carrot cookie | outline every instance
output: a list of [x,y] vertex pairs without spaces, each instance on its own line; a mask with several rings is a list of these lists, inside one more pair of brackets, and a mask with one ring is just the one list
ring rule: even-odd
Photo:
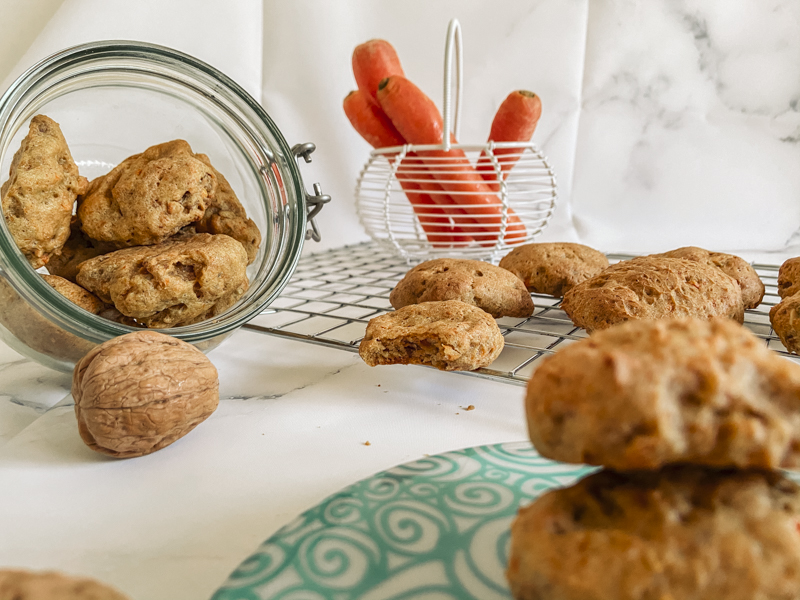
[[91,313],[98,314],[102,312],[107,306],[95,296],[80,286],[65,279],[54,275],[42,275],[43,279],[54,289],[60,294],[78,306]]
[[598,274],[610,264],[604,254],[587,246],[574,243],[533,243],[516,247],[500,261],[499,266],[513,273],[522,279],[527,288],[531,292],[561,297],[570,289],[579,283]]
[[28,134],[23,140],[13,159],[10,170],[10,178],[0,188],[3,215],[12,237],[33,268],[44,266],[61,248],[69,237],[73,206],[78,196],[86,191],[88,184],[86,179],[80,175],[58,124],[44,115],[37,115],[31,120]]
[[119,247],[159,244],[184,227],[201,219],[210,203],[209,198],[214,192],[217,182],[216,176],[208,165],[195,158],[188,143],[181,139],[149,147],[142,153],[129,157],[107,174],[92,181],[85,197],[79,204],[78,213],[82,229],[91,239],[115,244]]
[[611,266],[598,275],[577,285],[566,293],[561,306],[576,325],[590,331],[605,329],[615,324],[634,319],[659,319],[685,317],[710,318],[723,315],[742,323],[744,318],[744,308],[741,288],[735,280],[716,267],[686,259],[647,256],[621,262]]
[[717,252],[711,252],[698,247],[684,247],[664,253],[652,255],[658,257],[679,258],[691,260],[716,267],[737,281],[741,288],[743,304],[745,309],[751,309],[757,307],[762,301],[765,291],[765,286],[753,267],[739,256]]
[[592,335],[543,360],[528,382],[526,401],[527,422],[532,443],[543,456],[564,462],[602,465],[619,470],[652,469],[671,463],[695,463],[718,467],[791,468],[800,467],[800,367],[769,350],[753,333],[729,319],[679,319],[658,321],[632,321]]
[[507,577],[515,600],[722,600],[800,600],[800,535],[796,526],[800,517],[800,488],[779,473],[759,471],[719,471],[692,466],[676,466],[653,472],[618,473],[602,470],[567,488],[548,492],[521,511],[512,525]]
[[151,328],[163,328],[190,324],[205,319],[220,303],[227,308],[237,301],[248,288],[246,252],[240,243],[226,235],[197,234],[187,240],[166,242],[157,245],[126,248],[81,263],[77,278],[78,283],[108,304],[112,304],[124,315],[135,319],[138,323]]
[[787,260],[782,264],[779,270],[777,285],[777,289],[778,293],[781,298],[787,298],[794,295],[800,291],[800,257],[795,257]]
[[68,576],[57,572],[33,572],[14,569],[0,570],[0,599],[19,600],[128,600],[127,596],[108,586],[88,578]]
[[476,306],[497,318],[505,316],[528,317],[533,313],[534,305],[523,283],[518,277],[499,267],[480,261],[461,259],[441,258],[424,262],[411,269],[390,293],[390,302],[395,309],[418,303],[433,301],[458,300]]
[[359,354],[368,365],[412,364],[429,365],[441,370],[472,370],[487,366],[497,358],[503,348],[504,340],[499,328],[493,318],[481,309],[457,300],[427,302],[407,306],[395,311],[371,319],[359,348]]

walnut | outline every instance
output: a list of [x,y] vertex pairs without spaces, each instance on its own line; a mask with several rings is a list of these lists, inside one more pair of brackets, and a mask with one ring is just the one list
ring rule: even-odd
[[55,572],[31,572],[22,570],[13,569],[9,570],[0,570],[0,599],[29,600],[127,600],[128,597],[106,585],[92,579],[74,577]]
[[161,449],[185,435],[215,411],[219,398],[218,372],[208,358],[192,345],[172,337],[152,331],[139,331],[112,339],[93,349],[75,366],[72,388],[80,434],[85,443],[94,450],[114,457],[125,458],[145,455]]

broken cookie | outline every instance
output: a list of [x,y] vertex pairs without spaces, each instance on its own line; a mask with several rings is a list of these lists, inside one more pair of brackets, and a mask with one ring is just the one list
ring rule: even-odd
[[494,319],[487,313],[476,307],[457,300],[436,302],[425,302],[404,307],[398,310],[371,319],[359,348],[359,354],[368,365],[412,364],[429,365],[441,370],[472,370],[490,365],[499,355],[504,345],[504,338]]

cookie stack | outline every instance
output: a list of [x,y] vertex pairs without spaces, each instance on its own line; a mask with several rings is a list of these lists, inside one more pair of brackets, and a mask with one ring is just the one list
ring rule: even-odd
[[688,319],[631,321],[593,334],[543,361],[529,383],[526,400],[528,427],[534,446],[543,456],[557,460],[605,467],[567,489],[551,491],[520,512],[512,527],[511,550],[507,575],[515,599],[601,600],[698,599],[800,599],[800,488],[776,470],[800,466],[800,367],[770,352],[754,335],[729,319]]

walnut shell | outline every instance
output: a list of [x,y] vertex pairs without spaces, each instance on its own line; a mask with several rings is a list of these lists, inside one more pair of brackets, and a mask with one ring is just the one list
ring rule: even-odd
[[169,336],[151,331],[139,331],[112,339],[94,348],[75,366],[72,388],[80,434],[85,443],[95,451],[119,458],[140,456],[159,450],[185,435],[215,411],[219,400],[219,383],[216,369],[207,357],[190,344]]

